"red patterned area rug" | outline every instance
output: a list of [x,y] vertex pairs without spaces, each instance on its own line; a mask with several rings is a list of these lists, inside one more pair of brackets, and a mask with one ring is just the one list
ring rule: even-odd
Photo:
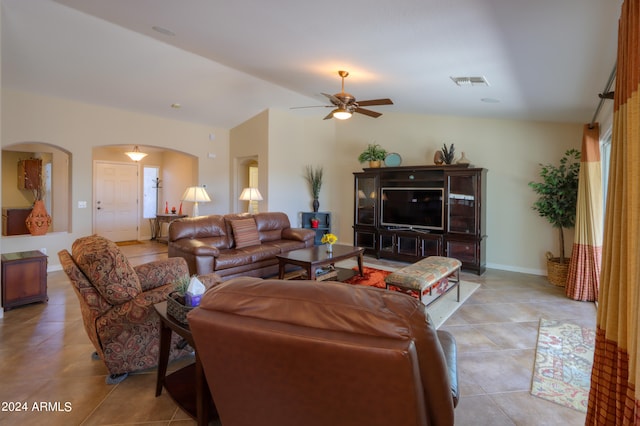
[[[382,270],[369,267],[363,266],[363,271],[364,277],[357,274],[343,282],[356,285],[363,285],[381,288],[386,288],[385,279],[388,275],[392,273],[391,271]],[[391,290],[399,291],[409,293],[394,286],[390,286]],[[412,296],[417,298],[418,296],[417,292],[410,292]],[[357,271],[357,267],[352,268]]]
[[579,411],[586,412],[587,408],[595,341],[595,330],[563,321],[541,319],[540,323],[531,393],[536,396]]
[[[448,318],[456,312],[463,304],[480,286],[476,283],[460,281],[460,301],[456,301],[456,291],[451,291],[441,297],[435,302],[429,305],[426,310],[436,328],[440,328]],[[363,269],[364,277],[361,277],[357,274],[343,282],[356,285],[366,285],[381,288],[385,288],[384,278],[392,272],[364,266]],[[390,289],[407,293],[406,291],[391,285]],[[418,292],[410,292],[413,297],[418,298]],[[355,266],[354,270],[358,270]]]
[[[382,270],[363,266],[363,271],[364,277],[357,274],[343,282],[347,283],[352,284],[372,286],[374,287],[385,288],[385,277],[392,273],[390,271]],[[357,271],[357,267],[352,268]]]

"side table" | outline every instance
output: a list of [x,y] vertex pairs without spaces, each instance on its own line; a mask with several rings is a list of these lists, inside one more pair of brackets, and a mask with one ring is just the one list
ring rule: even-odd
[[172,220],[188,217],[188,215],[182,214],[156,214],[155,227],[156,227],[155,232],[152,232],[152,235],[154,235],[156,240],[161,242],[168,243],[168,238],[162,238],[162,224],[165,223],[169,224]]
[[18,306],[36,302],[44,302],[48,301],[47,290],[47,256],[41,252],[36,250],[2,254],[1,258],[2,294],[2,305],[6,311]]
[[169,357],[172,333],[175,332],[189,343],[195,350],[195,345],[192,334],[188,326],[180,323],[167,314],[167,301],[153,305],[161,320],[159,357],[155,397],[161,395],[163,386],[175,402],[196,421],[198,425],[207,425],[210,419],[217,417],[217,413],[208,386],[200,360],[196,351],[195,362],[167,376],[166,374]]

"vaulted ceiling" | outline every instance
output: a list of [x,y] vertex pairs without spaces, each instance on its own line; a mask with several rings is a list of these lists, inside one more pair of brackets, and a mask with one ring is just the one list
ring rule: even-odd
[[[323,93],[335,94],[341,90],[337,70],[349,70],[344,89],[360,100],[391,97],[395,105],[369,108],[381,112],[455,115],[563,122],[590,122],[616,60],[617,24],[622,0],[394,0],[308,1],[292,0],[2,0],[2,87],[17,89],[226,128],[231,128],[267,108],[288,109],[295,106],[329,105]],[[450,77],[484,77],[489,85],[456,85]],[[292,114],[316,115],[320,121],[329,109],[291,109]]]

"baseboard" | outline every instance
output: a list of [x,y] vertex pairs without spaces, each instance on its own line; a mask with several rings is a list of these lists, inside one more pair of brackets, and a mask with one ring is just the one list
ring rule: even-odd
[[490,263],[487,263],[486,267],[490,269],[494,269],[507,271],[523,273],[541,276],[547,276],[547,271],[541,269],[525,268],[517,267],[510,265],[506,265]]

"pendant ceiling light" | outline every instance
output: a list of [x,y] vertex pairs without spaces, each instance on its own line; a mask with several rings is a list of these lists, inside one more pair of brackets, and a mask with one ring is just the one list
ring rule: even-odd
[[129,156],[133,161],[140,161],[140,160],[148,155],[147,153],[140,152],[138,145],[134,146],[134,147],[133,151],[125,152],[125,155]]

